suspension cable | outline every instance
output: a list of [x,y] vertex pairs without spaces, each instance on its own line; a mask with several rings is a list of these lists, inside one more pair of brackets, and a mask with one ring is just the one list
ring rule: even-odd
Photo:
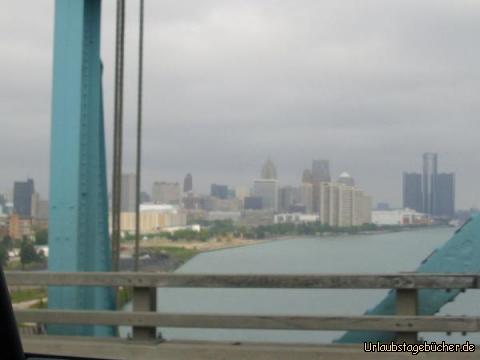
[[136,206],[135,249],[134,270],[139,271],[139,255],[140,233],[140,219],[141,187],[141,162],[142,140],[142,109],[143,83],[143,56],[144,22],[144,0],[140,0],[139,29],[139,39],[138,70],[138,80],[137,103],[137,143],[136,176]]

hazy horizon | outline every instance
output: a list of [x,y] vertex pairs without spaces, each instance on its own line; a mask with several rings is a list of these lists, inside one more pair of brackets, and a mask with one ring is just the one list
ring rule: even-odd
[[[480,207],[480,193],[477,186],[480,170],[475,160],[480,127],[477,118],[480,113],[480,51],[476,45],[476,35],[480,33],[480,3],[469,0],[380,1],[246,0],[219,1],[165,0],[146,3],[143,189],[150,192],[153,181],[182,181],[186,173],[193,173],[195,190],[207,192],[211,183],[250,186],[259,175],[262,164],[269,157],[275,162],[281,185],[298,185],[304,168],[309,168],[313,159],[329,159],[332,179],[345,170],[351,174],[359,186],[373,196],[375,203],[384,201],[401,206],[403,171],[421,172],[423,152],[437,152],[439,157],[439,172],[456,172],[456,209]],[[0,42],[2,78],[0,93],[2,128],[0,134],[0,193],[10,191],[15,180],[35,179],[36,187],[46,198],[48,187],[53,38],[53,0],[2,2],[0,14]],[[138,1],[128,1],[127,5],[124,173],[134,171]],[[115,1],[103,1],[102,55],[105,69],[104,77],[107,156],[111,162]]]

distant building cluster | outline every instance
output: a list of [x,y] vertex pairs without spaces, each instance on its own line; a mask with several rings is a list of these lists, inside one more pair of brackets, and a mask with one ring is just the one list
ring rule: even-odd
[[15,181],[13,187],[13,191],[9,196],[0,194],[0,238],[7,235],[14,239],[22,239],[24,236],[30,238],[34,236],[35,230],[48,228],[48,222],[49,204],[47,200],[43,200],[35,190],[33,178],[25,181]]
[[[183,178],[183,186],[178,182],[157,181],[153,182],[151,196],[142,192],[140,212],[140,230],[142,234],[165,231],[172,228],[185,228],[190,224],[203,220],[232,220],[239,225],[254,226],[286,222],[302,223],[316,221],[332,226],[347,227],[371,223],[372,198],[356,186],[353,178],[344,171],[335,182],[330,178],[329,160],[313,160],[311,169],[304,170],[299,186],[286,185],[280,186],[277,169],[272,159],[267,159],[261,167],[258,178],[253,180],[252,185],[231,187],[221,183],[212,183],[208,194],[200,194],[194,190],[194,177],[190,172]],[[124,234],[135,232],[135,198],[136,190],[134,174],[127,174],[122,177],[122,202],[121,229]]]
[[436,153],[425,153],[423,156],[423,173],[414,173],[404,172],[403,177],[403,207],[415,210],[420,213],[428,214],[434,218],[452,219],[455,214],[455,173],[438,173],[438,157]]

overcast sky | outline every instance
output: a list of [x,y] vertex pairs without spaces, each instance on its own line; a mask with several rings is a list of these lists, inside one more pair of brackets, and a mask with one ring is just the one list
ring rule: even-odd
[[[145,80],[144,187],[150,193],[153,180],[182,181],[186,172],[193,172],[195,189],[205,191],[212,182],[249,186],[259,173],[261,165],[269,155],[275,161],[281,184],[299,184],[303,168],[311,166],[312,158],[330,159],[332,176],[348,170],[360,186],[373,195],[375,202],[387,201],[395,205],[401,205],[401,171],[421,171],[421,154],[427,151],[438,152],[440,171],[455,171],[457,178],[457,208],[480,206],[478,152],[480,144],[480,2],[476,0],[324,0],[146,0]],[[54,0],[0,0],[0,192],[10,190],[15,179],[34,177],[38,189],[46,196],[48,190],[49,148]],[[128,0],[125,125],[125,171],[134,170],[136,72],[138,0]],[[104,78],[108,155],[111,160],[115,0],[103,0],[102,54],[105,67]]]

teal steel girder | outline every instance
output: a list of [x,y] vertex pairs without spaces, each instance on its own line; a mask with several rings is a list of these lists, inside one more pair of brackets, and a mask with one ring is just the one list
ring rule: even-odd
[[[100,38],[101,0],[55,0],[54,60],[51,142],[49,252],[49,271],[62,272],[111,271],[111,254],[108,227],[108,210],[102,88],[101,84],[102,68],[100,57]],[[80,287],[50,287],[48,293],[48,308],[53,309],[114,309],[114,294],[112,289]],[[104,336],[112,335],[114,329],[106,326],[67,326],[53,325],[48,328],[49,333],[77,335]]]
[[[433,251],[431,255],[420,264],[416,272],[423,273],[480,273],[480,215],[474,215],[441,247]],[[418,291],[418,300],[417,311],[419,315],[434,315],[446,304],[452,301],[460,294],[461,290],[457,289],[422,289]],[[382,342],[387,343],[395,339],[395,333],[389,332],[367,331],[349,331],[336,342],[343,343]],[[392,290],[388,294],[379,304],[365,313],[369,315],[395,315],[396,310],[395,304],[396,292]]]

